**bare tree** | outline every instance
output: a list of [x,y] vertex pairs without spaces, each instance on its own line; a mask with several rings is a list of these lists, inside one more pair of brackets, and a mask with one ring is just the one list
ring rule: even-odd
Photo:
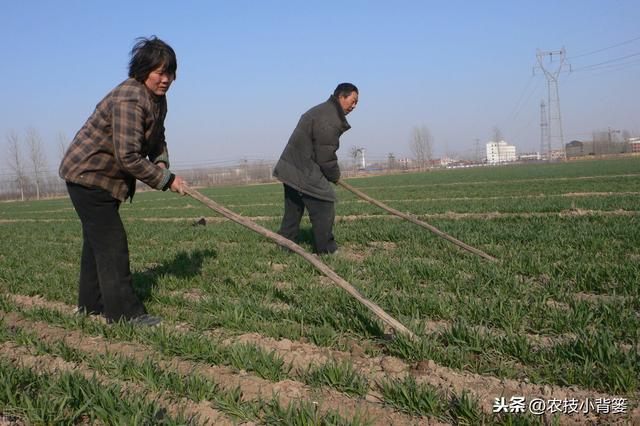
[[499,142],[504,140],[504,137],[502,132],[500,128],[496,125],[495,125],[492,130],[492,140],[496,142]]
[[68,142],[66,134],[64,132],[60,131],[57,136],[58,147],[61,161],[64,157],[66,153],[68,146]]
[[31,162],[36,188],[36,198],[40,199],[42,179],[44,170],[46,170],[46,159],[42,145],[42,140],[38,132],[35,128],[31,127],[26,130],[26,140],[29,150],[29,158]]
[[496,144],[498,164],[500,164],[503,160],[501,155],[500,142],[504,140],[504,138],[501,129],[496,125],[495,124],[492,130],[492,139]]
[[356,146],[354,146],[350,148],[349,153],[350,157],[353,159],[354,169],[354,170],[358,168],[358,158],[362,156],[364,149],[364,148]]
[[410,149],[416,161],[422,170],[427,164],[431,162],[433,154],[433,138],[428,128],[425,125],[413,128],[409,145],[410,145]]
[[7,139],[9,147],[8,150],[8,163],[9,167],[16,176],[16,181],[20,193],[21,201],[24,201],[25,197],[26,176],[25,174],[18,134],[13,131],[7,135]]
[[622,152],[631,152],[629,140],[632,138],[632,134],[629,130],[625,129],[621,132],[622,139],[622,143],[624,147]]

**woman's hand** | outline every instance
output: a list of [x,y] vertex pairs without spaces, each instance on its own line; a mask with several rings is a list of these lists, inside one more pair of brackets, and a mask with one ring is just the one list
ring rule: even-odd
[[179,176],[176,175],[172,183],[171,184],[170,189],[172,192],[176,192],[182,194],[180,195],[185,195],[186,193],[185,191],[187,186],[186,182]]

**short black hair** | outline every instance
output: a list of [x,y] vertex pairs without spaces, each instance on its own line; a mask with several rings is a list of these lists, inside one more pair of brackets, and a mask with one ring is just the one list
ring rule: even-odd
[[333,94],[336,98],[340,96],[347,97],[353,92],[359,93],[357,88],[354,84],[350,83],[340,83],[335,89]]
[[142,83],[146,81],[150,73],[162,65],[165,72],[172,74],[176,79],[177,61],[174,50],[166,43],[155,36],[149,38],[141,37],[137,39],[130,53],[131,59],[129,65],[129,77],[133,78]]

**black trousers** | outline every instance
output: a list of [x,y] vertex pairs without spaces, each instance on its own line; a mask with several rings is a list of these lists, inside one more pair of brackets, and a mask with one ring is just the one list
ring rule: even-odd
[[104,315],[110,322],[137,317],[146,313],[145,307],[133,291],[129,260],[129,253],[126,233],[119,214],[120,201],[112,197],[109,192],[98,188],[90,188],[67,182],[67,188],[72,202],[82,224],[83,243],[80,272],[78,307],[85,312]]
[[278,233],[284,237],[295,242],[298,237],[300,229],[300,224],[305,208],[308,210],[309,216],[312,226],[312,231],[314,239],[314,252],[320,254],[327,254],[335,252],[338,247],[335,241],[332,230],[335,219],[335,213],[334,202],[322,200],[303,193],[285,184],[284,185],[284,213],[281,226]]

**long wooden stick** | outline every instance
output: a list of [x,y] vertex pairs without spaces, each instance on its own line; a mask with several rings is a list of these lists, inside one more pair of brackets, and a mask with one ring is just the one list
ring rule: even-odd
[[339,185],[363,199],[393,214],[413,223],[423,227],[435,234],[451,242],[468,251],[493,262],[497,262],[498,259],[480,250],[468,245],[461,241],[446,233],[427,223],[420,220],[416,217],[412,215],[398,211],[377,200],[372,198],[348,184],[342,181],[338,181],[336,185]]
[[265,228],[242,216],[230,210],[208,198],[196,190],[187,187],[184,192],[225,217],[250,229],[266,237],[298,254],[364,305],[385,323],[395,330],[408,336],[417,339],[416,335],[398,321],[392,317],[376,304],[365,298],[350,284],[338,275],[315,256],[307,252],[297,244]]

